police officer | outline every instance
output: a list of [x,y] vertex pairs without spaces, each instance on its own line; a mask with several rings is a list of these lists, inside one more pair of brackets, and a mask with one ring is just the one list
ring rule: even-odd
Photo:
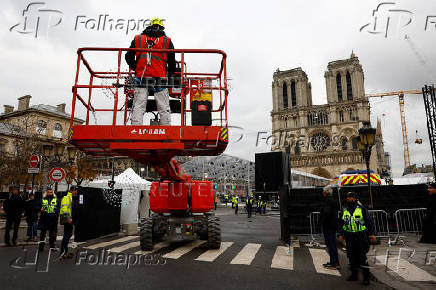
[[340,215],[339,226],[339,233],[338,240],[342,243],[345,237],[346,244],[347,256],[348,256],[352,273],[348,278],[347,281],[356,281],[358,278],[358,271],[361,267],[363,271],[363,285],[369,285],[369,268],[366,255],[369,249],[370,243],[375,243],[376,239],[374,235],[374,225],[367,209],[357,202],[358,200],[356,192],[348,192],[346,196],[346,205]]
[[233,201],[235,208],[235,215],[239,214],[238,213],[239,202],[239,198],[238,196],[234,196],[234,201]]
[[224,197],[226,207],[229,199],[229,194],[225,194]]
[[55,248],[56,234],[57,230],[58,214],[58,205],[56,196],[51,188],[47,188],[47,189],[43,196],[41,207],[41,213],[39,222],[41,230],[40,237],[39,250],[42,251],[44,250],[45,242],[46,232],[49,231],[49,242],[50,248]]
[[75,221],[73,218],[73,210],[74,212],[74,217],[77,216],[74,207],[74,203],[73,199],[77,194],[77,186],[73,185],[68,193],[63,197],[61,201],[60,216],[60,222],[64,227],[64,233],[63,238],[61,244],[61,258],[72,258],[72,255],[68,253],[68,244],[73,232],[73,225]]
[[248,215],[248,218],[251,218],[252,212],[253,203],[253,199],[251,195],[249,195],[248,197],[247,195],[246,202],[246,207]]
[[235,204],[236,196],[234,195],[232,195],[232,201],[231,199],[232,204],[232,208],[234,208]]

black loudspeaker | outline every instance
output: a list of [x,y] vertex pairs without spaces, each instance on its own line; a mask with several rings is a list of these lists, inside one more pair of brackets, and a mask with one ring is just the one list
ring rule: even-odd
[[[79,187],[78,194],[75,199],[77,214],[77,222],[75,228],[75,241],[81,242],[114,233],[118,233],[120,230],[121,198],[122,190],[112,190],[96,188],[83,188]],[[76,216],[74,212],[72,216]]]
[[278,192],[282,186],[288,183],[289,167],[289,161],[288,154],[283,152],[271,152],[267,153],[261,153],[255,154],[255,184],[256,192]]

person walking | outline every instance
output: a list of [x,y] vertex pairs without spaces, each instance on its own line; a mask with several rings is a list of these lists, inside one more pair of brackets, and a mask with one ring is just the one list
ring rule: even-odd
[[320,211],[320,215],[319,222],[321,226],[324,237],[325,243],[327,247],[329,253],[330,259],[327,263],[323,264],[324,267],[331,269],[340,269],[340,266],[338,256],[338,252],[336,242],[336,234],[338,223],[338,202],[333,197],[333,191],[331,186],[327,186],[323,188],[323,204]]
[[227,194],[224,195],[225,205],[227,206],[228,201],[229,199],[229,195]]
[[77,193],[77,186],[73,185],[68,193],[63,197],[61,201],[60,216],[60,222],[64,227],[64,233],[63,238],[61,244],[61,258],[72,258],[72,254],[68,254],[68,244],[73,232],[73,226],[77,219],[76,216],[76,212],[74,204]]
[[376,240],[374,233],[374,226],[368,210],[357,202],[358,198],[356,192],[348,192],[346,195],[346,205],[340,214],[341,219],[339,221],[339,234],[338,239],[342,244],[345,237],[347,255],[350,263],[351,274],[347,279],[347,281],[357,281],[359,268],[361,268],[363,272],[363,285],[369,285],[369,275],[370,277],[369,267],[366,255],[369,249],[370,244],[375,244]]
[[217,209],[218,198],[216,194],[214,194],[214,207],[216,211]]
[[35,198],[34,192],[30,192],[28,200],[25,203],[25,213],[27,225],[28,225],[27,230],[27,241],[34,241],[36,242],[37,237],[38,219],[38,215],[41,208],[40,209],[40,204]]
[[[150,93],[153,93],[155,98],[157,107],[160,117],[159,125],[171,125],[171,120],[169,100],[169,93],[167,88],[163,88],[155,85],[156,80],[160,84],[160,79],[164,79],[176,71],[175,53],[171,53],[132,51],[128,51],[125,56],[125,59],[130,68],[135,71],[136,81],[140,86],[134,88],[133,110],[131,116],[131,125],[142,125],[144,115],[146,111],[148,97]],[[153,18],[148,26],[140,35],[136,35],[131,43],[130,48],[168,49],[174,49],[174,46],[170,38],[166,36],[164,29],[164,20],[160,18]],[[148,84],[149,77],[154,80],[153,84]]]
[[436,243],[436,183],[430,183],[426,186],[429,194],[428,199],[428,203],[427,209],[423,223],[423,234],[420,240],[421,243]]
[[50,248],[55,248],[56,235],[57,231],[58,215],[58,204],[56,196],[51,188],[47,188],[46,192],[43,195],[41,207],[41,213],[39,221],[41,231],[40,234],[39,251],[44,251],[45,241],[47,230],[49,233],[49,244]]
[[251,218],[252,212],[253,203],[253,199],[251,195],[249,195],[248,197],[247,195],[246,202],[246,206],[248,217],[249,218]]
[[234,200],[235,214],[236,215],[238,214],[239,202],[239,198],[238,196],[234,196]]
[[9,195],[7,200],[3,204],[3,210],[5,211],[6,215],[5,240],[5,244],[10,247],[10,231],[13,226],[13,231],[12,244],[16,245],[18,234],[19,227],[21,220],[21,216],[23,212],[24,208],[24,200],[21,195],[19,191],[19,186],[15,185],[9,186]]

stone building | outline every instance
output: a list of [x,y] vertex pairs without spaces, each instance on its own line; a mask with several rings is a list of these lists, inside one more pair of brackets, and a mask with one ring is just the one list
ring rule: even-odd
[[[273,138],[272,151],[285,151],[288,145],[290,150],[292,168],[331,179],[346,170],[366,169],[366,165],[358,148],[355,138],[363,122],[370,120],[370,109],[368,99],[365,95],[363,70],[358,58],[353,53],[349,59],[333,61],[328,64],[325,76],[327,99],[327,104],[319,105],[312,105],[312,99],[311,84],[305,72],[300,68],[283,71],[278,70],[274,73],[272,85],[273,109],[271,113]],[[370,163],[370,168],[376,172],[381,173],[385,163],[382,137],[380,127],[377,137],[377,146],[373,147]]]

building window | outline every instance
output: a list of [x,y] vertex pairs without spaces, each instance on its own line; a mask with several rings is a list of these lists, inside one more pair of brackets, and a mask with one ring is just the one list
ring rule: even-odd
[[37,123],[36,133],[42,135],[46,135],[47,125],[47,123],[45,121],[41,120],[40,119]]
[[291,86],[291,106],[293,107],[297,105],[296,92],[296,86],[295,81],[292,81]]
[[346,151],[348,149],[347,146],[348,148],[347,143],[347,139],[346,137],[342,137],[341,140],[341,144],[342,150]]
[[358,150],[357,139],[358,138],[360,137],[355,138],[357,137],[353,138],[352,139],[352,149],[354,150]]
[[337,87],[338,101],[343,101],[342,90],[342,82],[340,73],[337,73],[336,78]]
[[288,96],[287,87],[286,83],[283,83],[283,93],[282,91],[283,99],[283,107],[286,108],[288,107]]
[[295,155],[299,155],[300,153],[300,148],[298,143],[300,142],[296,142],[294,150],[295,150]]
[[323,133],[316,133],[318,134],[314,134],[310,139],[310,143],[314,151],[325,151],[330,145],[330,141],[331,141],[329,136]]
[[294,128],[297,128],[298,126],[298,118],[297,117],[293,117],[293,122]]
[[309,127],[310,126],[314,126],[327,125],[329,121],[328,120],[328,112],[324,110],[323,111],[313,112],[309,112],[308,117],[307,115]]
[[353,99],[352,92],[352,85],[351,76],[349,72],[347,72],[346,77],[347,93],[347,100],[351,100]]
[[54,127],[53,133],[53,137],[58,138],[63,138],[62,133],[62,125],[60,123],[56,123]]
[[344,113],[341,109],[341,111],[339,111],[339,120],[340,122],[344,122]]

